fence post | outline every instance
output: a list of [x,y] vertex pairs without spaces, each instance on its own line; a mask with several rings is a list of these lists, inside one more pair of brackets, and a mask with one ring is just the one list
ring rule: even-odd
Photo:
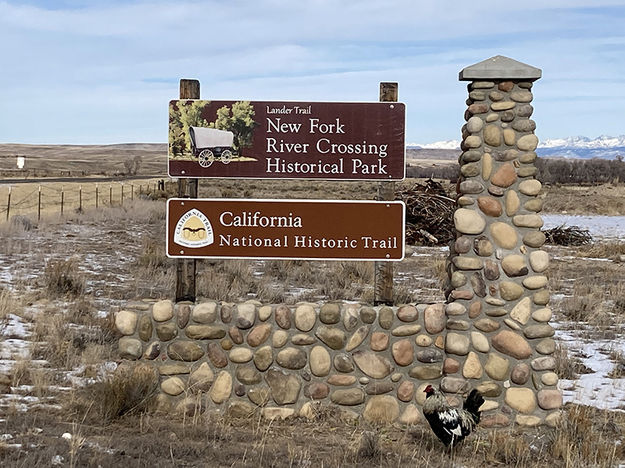
[[82,212],[82,187],[80,184],[79,189],[79,212],[83,213]]
[[134,200],[134,186],[131,182],[131,200]]
[[[178,258],[176,266],[176,302],[187,300],[194,302],[196,297],[196,269],[197,265],[195,259],[182,259]],[[180,79],[180,99],[200,99],[200,82],[196,80]],[[178,178],[178,197],[188,197],[196,198],[198,190],[198,179],[189,179],[187,184],[187,179]],[[187,194],[187,187],[189,193]]]
[[99,203],[98,196],[99,194],[98,189],[98,185],[96,182],[95,187],[95,207],[97,210]]
[[123,183],[120,183],[121,189],[121,194],[120,205],[123,206],[124,196],[124,187]]
[[38,221],[40,221],[41,215],[41,196],[42,189],[41,185],[39,185],[38,190]]
[[109,188],[109,207],[112,207],[112,194],[113,190],[112,187],[112,183]]
[[64,212],[64,188],[65,187],[61,186],[61,216],[63,216]]
[[[386,261],[376,261],[374,267],[374,305],[384,304],[393,305],[393,263]],[[381,82],[380,85],[380,102],[397,102],[398,98],[398,83]],[[394,201],[395,183],[391,181],[389,182],[379,182],[376,199],[380,201]]]
[[8,222],[9,218],[10,211],[11,195],[11,191],[12,187],[10,185],[8,189],[7,209],[6,219]]

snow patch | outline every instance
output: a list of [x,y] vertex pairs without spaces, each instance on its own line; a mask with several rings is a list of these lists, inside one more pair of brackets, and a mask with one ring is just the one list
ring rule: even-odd
[[444,141],[439,141],[431,143],[426,144],[418,143],[410,143],[406,145],[408,148],[427,149],[435,149],[460,150],[460,140],[446,140]]
[[625,216],[578,215],[558,214],[543,214],[542,217],[544,224],[543,229],[550,229],[561,225],[570,226],[576,226],[582,229],[587,229],[594,238],[620,240],[625,238]]
[[607,376],[614,368],[616,364],[605,355],[611,351],[620,351],[625,353],[625,339],[600,340],[584,338],[579,330],[581,324],[573,324],[578,330],[565,330],[560,328],[556,329],[556,338],[563,342],[570,352],[578,356],[582,363],[594,372],[582,375],[576,380],[560,380],[558,386],[563,392],[564,403],[569,402],[585,405],[589,405],[601,409],[620,410],[625,412],[625,378],[611,378]]
[[558,147],[567,148],[582,148],[587,149],[604,148],[625,147],[625,135],[615,137],[604,135],[602,135],[594,139],[582,136],[576,136],[563,138],[547,139],[538,144],[538,148],[554,148]]

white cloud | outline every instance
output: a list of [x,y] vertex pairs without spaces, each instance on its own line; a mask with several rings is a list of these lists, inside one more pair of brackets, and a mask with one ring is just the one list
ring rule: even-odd
[[[605,133],[621,134],[619,117],[622,107],[625,40],[620,30],[625,14],[621,0],[595,2],[588,0],[529,1],[520,3],[478,2],[393,0],[385,2],[369,0],[295,2],[284,0],[179,1],[151,1],[139,2],[84,2],[68,8],[57,2],[54,9],[0,0],[0,90],[4,112],[0,116],[0,141],[31,141],[35,138],[48,141],[112,141],[103,128],[118,128],[117,134],[136,141],[164,141],[164,104],[177,95],[177,80],[182,77],[201,79],[204,98],[303,100],[376,100],[378,81],[400,81],[400,99],[408,104],[408,139],[423,142],[458,138],[467,90],[456,78],[461,68],[500,53],[542,68],[544,77],[536,86],[536,116],[540,115],[539,131],[549,136],[564,136],[605,125]],[[590,123],[581,112],[571,112],[581,105],[570,96],[597,96],[598,102],[586,101],[584,111],[590,110],[598,117]],[[38,129],[36,134],[24,130],[23,120],[12,117],[26,113]],[[615,96],[614,104],[605,101],[605,96]]]

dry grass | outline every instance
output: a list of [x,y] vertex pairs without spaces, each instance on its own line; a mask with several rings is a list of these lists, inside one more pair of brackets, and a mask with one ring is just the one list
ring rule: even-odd
[[[112,313],[105,317],[100,317],[95,314],[95,310],[89,305],[89,312],[84,312],[79,299],[77,306],[70,302],[67,311],[57,309],[55,305],[50,305],[42,312],[35,316],[34,321],[32,354],[33,358],[47,360],[52,367],[59,369],[71,369],[84,362],[94,364],[95,355],[109,360],[114,354],[113,348],[119,335],[114,326],[114,318]],[[75,308],[83,311],[79,313],[72,312]]]
[[568,349],[564,344],[558,343],[556,345],[556,350],[553,356],[556,360],[556,366],[554,371],[560,379],[575,380],[582,374],[587,374],[592,372],[589,368],[585,366],[579,358],[570,354]]
[[600,258],[615,259],[620,256],[625,254],[625,242],[597,242],[579,248],[576,252],[576,255],[580,257],[591,258]]
[[84,173],[89,174],[119,174],[125,171],[125,162],[137,158],[141,159],[139,174],[161,174],[166,173],[166,162],[167,144],[154,144],[136,143],[134,144],[97,145],[39,145],[17,144],[0,144],[0,171],[16,171],[16,155],[26,156],[25,169],[19,175],[33,177],[33,172],[39,175],[60,176],[80,176]]
[[375,463],[379,462],[382,455],[382,451],[380,447],[380,437],[379,433],[372,431],[365,431],[360,436],[360,440],[357,452],[358,458]]
[[[264,302],[292,304],[301,301],[310,301],[339,299],[356,300],[372,302],[373,262],[314,262],[303,260],[269,260],[262,262],[247,260],[207,260],[198,262],[197,294],[201,297],[226,301],[234,301],[255,298]],[[406,294],[398,294],[399,299],[406,299]],[[397,288],[398,293],[402,292],[403,288]]]
[[6,289],[0,289],[0,330],[1,332],[8,322],[9,314],[20,315],[23,309],[22,304],[15,298],[13,293]]
[[218,300],[229,301],[234,301],[239,300],[246,296],[247,292],[251,292],[255,291],[258,283],[252,272],[250,261],[238,260],[225,260],[221,261],[206,262],[203,269],[198,272],[197,281],[197,296]]
[[625,215],[625,184],[602,184],[591,187],[569,185],[565,186],[555,185],[545,187],[544,204],[544,212],[556,213],[585,214],[614,215]]
[[[58,435],[67,432],[84,439],[74,458],[75,466],[173,466],[302,467],[379,467],[418,466],[447,468],[453,466],[472,468],[496,466],[514,466],[522,468],[564,467],[577,468],[614,466],[625,461],[625,414],[569,405],[565,409],[562,423],[555,429],[546,428],[526,429],[514,428],[490,430],[480,428],[452,453],[445,449],[427,427],[422,425],[405,428],[394,426],[372,428],[362,423],[345,424],[331,409],[325,410],[334,416],[312,420],[296,419],[267,421],[254,414],[240,418],[212,415],[183,419],[138,411],[143,398],[114,397],[109,388],[102,397],[114,408],[135,408],[120,416],[111,411],[96,415],[98,403],[82,407],[71,404],[74,422],[68,421],[68,412],[10,414],[3,430],[16,434],[15,442],[31,447],[28,451],[10,450],[0,451],[0,464],[11,467],[19,460],[20,465],[47,466],[54,455],[60,455],[70,462],[70,445]],[[33,426],[43,428],[41,435],[30,431]],[[127,401],[126,405],[117,406],[116,401]]]
[[516,430],[489,431],[485,434],[481,434],[474,440],[472,445],[477,457],[482,458],[484,462],[488,465],[523,466],[532,466],[532,462],[540,461],[540,457],[531,449],[532,438],[518,433]]
[[[49,182],[35,181],[31,183],[22,183],[13,185],[11,189],[11,200],[10,213],[13,223],[20,223],[27,218],[34,227],[37,219],[39,207],[39,190],[41,190],[41,201],[40,216],[52,218],[62,216],[73,217],[82,213],[97,210],[104,210],[109,207],[118,207],[131,204],[142,196],[147,191],[154,191],[158,179],[120,182],[98,182],[94,179],[81,181]],[[8,187],[0,187],[0,199],[3,203],[2,210],[6,214],[6,201],[8,197]]]
[[561,312],[566,319],[575,322],[585,322],[599,329],[612,328],[625,321],[625,283],[618,277],[610,279],[593,276],[588,276],[575,280],[572,295],[564,298],[560,305]]
[[54,370],[50,369],[36,368],[29,369],[31,385],[33,385],[32,394],[38,398],[42,398],[47,396],[51,394],[50,388],[54,381]]
[[625,378],[625,353],[620,350],[612,350],[609,357],[613,361],[615,365],[613,369],[609,374],[609,377],[617,379]]
[[200,197],[247,198],[253,198],[328,199],[367,199],[374,200],[378,184],[372,183],[364,184],[358,181],[333,182],[329,184],[311,180],[237,180],[222,179],[218,180],[201,181],[199,192]]
[[34,344],[33,349],[33,357],[39,359],[43,359],[49,362],[53,367],[63,369],[72,369],[79,361],[79,352],[73,345],[73,331],[65,317],[61,314],[56,314],[49,316],[44,313],[38,315],[35,322],[33,337]]
[[163,239],[157,239],[150,237],[142,238],[142,244],[140,253],[136,260],[136,266],[152,270],[160,268],[167,268],[173,265],[173,261],[166,256],[165,252]]
[[67,296],[71,296],[75,297],[83,294],[85,290],[85,280],[79,269],[79,258],[73,257],[66,260],[61,260],[49,261],[45,268],[44,277],[44,281],[47,291],[52,297]]
[[129,365],[119,369],[111,376],[84,389],[79,391],[69,405],[72,411],[84,415],[88,420],[110,422],[128,414],[145,412],[150,406],[158,388],[158,375],[152,366]]
[[53,383],[54,379],[54,375],[53,370],[42,368],[34,364],[30,358],[23,358],[16,360],[11,370],[11,386],[16,387],[27,385],[32,386],[31,394],[39,398],[44,397],[50,394],[50,387]]
[[30,370],[32,366],[32,362],[30,359],[22,358],[16,360],[11,370],[11,386],[16,387],[22,385],[31,385]]
[[577,248],[549,247],[548,250],[553,260],[549,269],[550,289],[563,295],[560,299],[555,297],[550,306],[553,310],[557,320],[570,322],[563,325],[580,330],[579,322],[583,322],[585,326],[581,328],[583,335],[594,338],[611,339],[622,336],[622,331],[625,324],[625,278],[622,273],[622,264],[617,262],[592,259],[611,257],[613,249],[608,243]]
[[574,466],[613,467],[617,461],[625,460],[625,445],[623,441],[625,426],[625,418],[622,413],[604,412],[591,407],[581,406],[571,406],[553,435],[551,443],[551,453],[554,458],[563,462],[568,466]]

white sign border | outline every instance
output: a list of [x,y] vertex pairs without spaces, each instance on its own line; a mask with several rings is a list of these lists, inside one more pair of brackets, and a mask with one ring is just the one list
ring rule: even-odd
[[[333,200],[301,199],[253,199],[231,198],[171,198],[167,200],[166,211],[166,247],[165,252],[168,258],[179,259],[185,258],[192,259],[228,259],[251,260],[299,260],[322,261],[355,261],[378,262],[399,262],[405,260],[405,230],[406,206],[404,202],[396,200],[390,201],[364,200]],[[174,255],[169,255],[169,232],[170,202],[184,202],[186,201],[235,202],[245,203],[250,202],[297,203],[324,203],[377,204],[402,205],[402,220],[401,257],[392,259],[378,258],[336,258],[284,257],[248,257],[224,256]]]
[[[233,176],[226,176],[222,175],[210,176],[187,175],[183,174],[171,175],[170,170],[169,140],[168,143],[167,157],[167,174],[170,179],[201,179],[250,180],[292,180],[315,181],[334,181],[339,182],[350,181],[373,182],[400,182],[406,180],[407,166],[407,154],[406,135],[407,113],[407,105],[401,101],[308,101],[286,100],[284,101],[263,101],[261,102],[290,103],[331,104],[360,104],[395,105],[399,104],[404,106],[404,134],[403,157],[403,174],[401,178],[391,178],[390,176],[386,178],[354,178],[292,177],[288,175],[279,177],[253,176],[248,177],[239,175]],[[228,99],[216,99],[212,100],[202,99],[171,99],[168,103],[168,112],[171,102],[178,101],[230,101],[235,102],[238,100]]]

